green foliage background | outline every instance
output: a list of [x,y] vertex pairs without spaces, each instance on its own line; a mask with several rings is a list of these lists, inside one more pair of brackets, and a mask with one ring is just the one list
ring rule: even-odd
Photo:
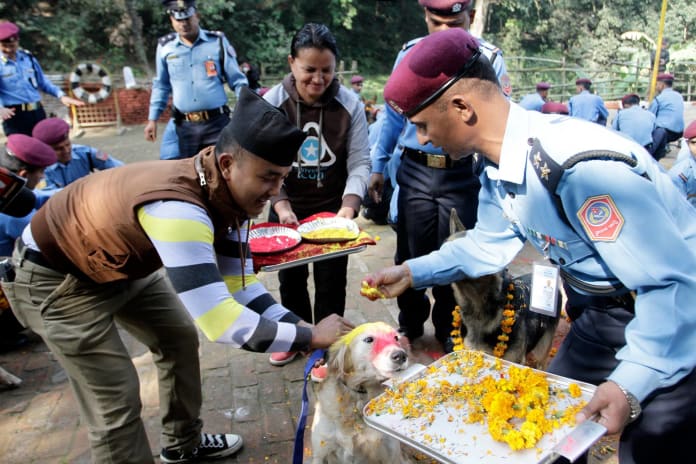
[[[287,70],[286,59],[292,34],[305,22],[313,21],[326,23],[337,37],[341,58],[347,63],[357,59],[360,73],[380,80],[389,73],[398,50],[403,43],[426,33],[422,9],[416,0],[198,0],[203,28],[224,31],[235,47],[241,60],[264,64],[269,74],[282,74]],[[651,45],[646,41],[621,40],[621,34],[627,31],[639,31],[656,41],[661,1],[627,0],[487,0],[490,8],[483,36],[503,49],[506,57],[538,57],[561,59],[585,73],[598,72],[615,62],[649,61]],[[67,72],[79,61],[96,61],[113,70],[129,64],[140,77],[151,73],[157,38],[171,31],[169,20],[159,0],[0,0],[0,19],[12,20],[22,28],[21,44],[39,57],[44,68],[52,72]],[[696,29],[696,3],[692,0],[669,0],[665,31],[673,58],[696,62],[696,47],[693,34]],[[521,88],[544,75],[531,73],[526,77],[513,76],[514,86]],[[367,86],[367,97],[373,89]]]

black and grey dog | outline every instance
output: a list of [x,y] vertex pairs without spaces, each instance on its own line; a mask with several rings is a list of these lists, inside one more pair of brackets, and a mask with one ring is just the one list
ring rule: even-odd
[[[492,355],[502,333],[503,311],[509,301],[515,313],[511,332],[506,334],[509,339],[503,342],[508,346],[504,349],[503,359],[541,369],[545,368],[558,324],[561,306],[560,289],[557,298],[556,318],[529,310],[531,283],[531,273],[514,279],[506,270],[496,274],[484,276],[476,279],[465,279],[452,283],[455,299],[460,309],[466,349],[480,350]],[[461,237],[467,232],[453,208],[450,218],[450,240]],[[512,295],[512,300],[508,300],[508,295]]]

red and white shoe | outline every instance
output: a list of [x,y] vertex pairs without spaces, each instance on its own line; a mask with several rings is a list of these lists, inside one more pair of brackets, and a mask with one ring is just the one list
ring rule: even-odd
[[293,361],[297,356],[299,352],[277,352],[271,354],[269,358],[270,364],[276,366],[283,366]]

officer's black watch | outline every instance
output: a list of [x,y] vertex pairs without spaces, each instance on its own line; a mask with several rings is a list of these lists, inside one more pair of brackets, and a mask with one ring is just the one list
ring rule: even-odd
[[628,402],[630,408],[630,412],[628,422],[629,424],[638,418],[642,411],[642,408],[639,401],[635,395],[628,391],[622,386],[617,383],[616,384],[620,389],[625,396]]

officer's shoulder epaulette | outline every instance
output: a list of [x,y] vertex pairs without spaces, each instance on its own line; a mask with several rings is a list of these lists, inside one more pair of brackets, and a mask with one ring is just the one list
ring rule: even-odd
[[21,49],[19,50],[30,57],[34,57],[33,56],[32,52],[26,49],[22,49],[24,48]]
[[418,43],[422,38],[423,37],[419,37],[411,40],[403,44],[402,49],[402,51],[404,51],[412,47]]
[[206,33],[217,36],[218,37],[223,37],[224,39],[225,35],[224,32],[220,31],[206,31]]
[[484,50],[492,55],[495,54],[502,54],[502,50],[491,43],[482,38],[478,38],[480,47],[484,49]]
[[158,43],[161,47],[162,46],[170,42],[176,38],[177,37],[177,33],[173,32],[162,36],[158,39]]

